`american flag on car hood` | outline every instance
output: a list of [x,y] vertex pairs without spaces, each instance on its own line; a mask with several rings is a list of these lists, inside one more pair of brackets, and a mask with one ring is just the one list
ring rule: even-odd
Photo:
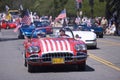
[[63,52],[61,51],[66,52],[72,52],[73,50],[70,45],[70,42],[66,39],[61,39],[63,40],[59,39],[56,39],[49,38],[45,39],[39,39],[40,45],[41,46],[43,47],[40,47],[42,52],[42,54],[53,52]]

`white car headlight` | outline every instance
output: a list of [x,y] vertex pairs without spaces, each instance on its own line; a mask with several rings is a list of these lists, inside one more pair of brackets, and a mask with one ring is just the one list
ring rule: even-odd
[[91,29],[92,32],[94,32],[94,29]]
[[30,53],[36,52],[34,53],[36,53],[40,51],[40,47],[36,46],[30,46],[27,51]]
[[85,44],[76,44],[75,47],[76,51],[85,50],[87,50],[87,48]]

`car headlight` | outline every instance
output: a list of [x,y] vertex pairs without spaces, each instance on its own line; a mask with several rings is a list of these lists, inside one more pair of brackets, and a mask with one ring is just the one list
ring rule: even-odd
[[36,53],[40,51],[40,47],[36,46],[30,46],[27,51],[30,53],[34,53],[35,52]]
[[76,44],[75,47],[76,51],[85,50],[87,50],[87,48],[85,44]]
[[94,32],[94,29],[91,29],[92,32]]

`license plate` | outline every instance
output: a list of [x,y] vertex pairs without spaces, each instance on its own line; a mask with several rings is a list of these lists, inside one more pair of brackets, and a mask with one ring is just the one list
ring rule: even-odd
[[52,64],[63,64],[64,62],[64,58],[52,58]]

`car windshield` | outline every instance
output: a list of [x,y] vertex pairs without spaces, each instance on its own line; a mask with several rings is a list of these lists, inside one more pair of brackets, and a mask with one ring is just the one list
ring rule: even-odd
[[73,31],[91,31],[90,27],[89,27],[86,25],[73,25],[71,26],[70,26]]
[[41,22],[39,21],[35,21],[34,23],[36,27],[36,28],[41,27],[46,27],[50,25],[49,22],[45,21]]
[[33,25],[22,25],[21,28],[35,28],[35,26]]
[[65,32],[65,36],[64,33],[61,37],[61,31],[59,30],[62,30],[58,28],[54,29],[54,35],[53,33],[54,37],[58,37],[61,38],[59,37],[66,38],[74,38],[74,36],[72,30],[69,28],[65,28],[67,27],[63,28],[62,28]]
[[46,30],[43,28],[39,28],[41,29],[37,29],[33,30],[31,37],[32,38],[38,38],[38,36],[45,37],[46,37]]

